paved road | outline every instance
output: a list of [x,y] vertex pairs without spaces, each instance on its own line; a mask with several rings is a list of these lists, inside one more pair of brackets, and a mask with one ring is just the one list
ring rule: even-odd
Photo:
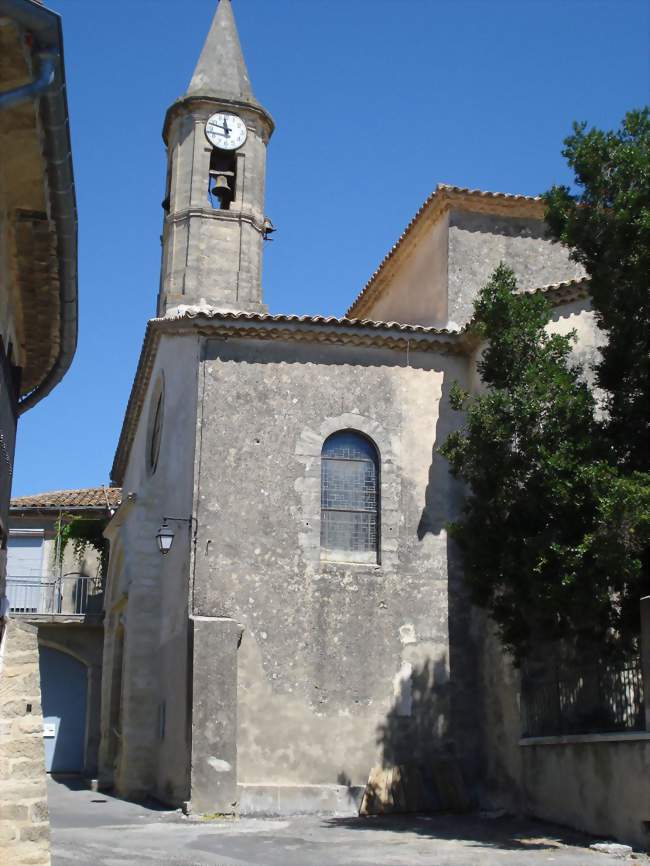
[[619,866],[649,861],[613,859],[584,847],[588,840],[570,838],[550,826],[504,819],[483,821],[473,817],[355,818],[300,817],[284,819],[242,819],[238,821],[195,822],[175,812],[162,811],[51,781],[49,789],[53,847],[53,866],[227,866],[501,866]]

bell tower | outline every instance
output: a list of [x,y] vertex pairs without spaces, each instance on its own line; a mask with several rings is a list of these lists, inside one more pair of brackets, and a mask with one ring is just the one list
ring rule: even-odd
[[273,226],[264,214],[266,147],[275,127],[271,115],[255,100],[242,52],[230,0],[220,0],[209,32],[187,91],[168,109],[163,130],[168,159],[163,228],[161,277],[158,301],[158,316],[173,315],[180,305],[212,307],[222,311],[265,312],[261,287],[262,253],[265,238]]

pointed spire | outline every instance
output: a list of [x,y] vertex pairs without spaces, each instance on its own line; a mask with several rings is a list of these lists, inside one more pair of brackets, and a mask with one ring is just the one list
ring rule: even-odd
[[220,0],[209,32],[187,91],[187,96],[211,96],[256,103],[242,51],[230,0]]

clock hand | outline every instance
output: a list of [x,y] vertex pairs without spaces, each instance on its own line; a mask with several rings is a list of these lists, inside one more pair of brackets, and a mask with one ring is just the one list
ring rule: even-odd
[[228,127],[226,119],[224,119],[223,127],[225,135],[228,136],[230,135],[230,128]]

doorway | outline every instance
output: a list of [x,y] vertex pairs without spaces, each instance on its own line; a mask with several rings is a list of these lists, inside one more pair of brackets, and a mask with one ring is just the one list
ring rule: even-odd
[[40,646],[39,652],[41,688],[43,715],[46,771],[52,773],[81,773],[84,768],[87,686],[87,667],[68,654],[46,646]]

